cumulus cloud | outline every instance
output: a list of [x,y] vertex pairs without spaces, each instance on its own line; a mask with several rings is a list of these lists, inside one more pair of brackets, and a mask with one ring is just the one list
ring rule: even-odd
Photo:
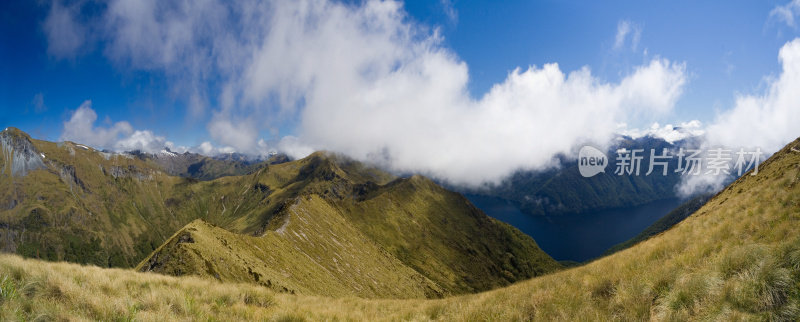
[[147,152],[154,152],[163,150],[167,146],[165,137],[154,135],[153,132],[145,130],[146,131],[137,130],[130,134],[130,135],[119,140],[114,145],[114,149],[122,151],[132,151],[137,150]]
[[277,148],[284,153],[295,159],[304,157],[309,155],[315,151],[315,148],[306,142],[303,142],[300,138],[293,136],[285,136],[278,142]]
[[122,138],[130,135],[134,132],[132,127],[128,122],[122,121],[107,127],[97,126],[96,128],[94,124],[97,119],[97,114],[92,108],[92,102],[88,100],[80,105],[78,109],[74,111],[70,119],[63,124],[64,128],[60,140],[66,141],[67,140],[102,148],[109,148],[114,146],[116,142]]
[[206,155],[210,155],[214,153],[215,149],[211,142],[206,141],[206,142],[201,143],[197,148],[198,153]]
[[[572,151],[576,145],[590,141],[600,145],[612,138],[618,122],[634,122],[670,111],[686,84],[685,65],[656,57],[613,83],[593,76],[589,68],[563,72],[556,63],[519,68],[481,97],[472,97],[468,92],[469,74],[467,64],[442,45],[441,35],[410,20],[398,1],[369,1],[355,5],[323,0],[230,2],[210,0],[194,3],[148,0],[144,1],[112,0],[98,19],[106,41],[105,54],[120,65],[136,69],[163,71],[188,88],[187,97],[205,97],[196,93],[211,85],[216,99],[207,129],[215,141],[245,153],[258,154],[269,146],[259,139],[259,133],[286,119],[298,120],[294,136],[281,138],[275,145],[299,158],[318,148],[339,151],[361,160],[379,162],[394,170],[424,173],[461,184],[477,184],[497,181],[518,169],[540,169],[555,165],[554,155]],[[635,49],[641,28],[629,22],[621,22],[618,35]],[[205,151],[213,151],[211,143],[199,147]]]
[[[212,156],[237,152],[237,148],[232,146],[216,146],[210,142],[204,142],[197,146],[193,147],[180,146],[149,130],[136,130],[126,121],[117,122],[108,126],[95,126],[98,117],[92,106],[92,101],[86,100],[72,114],[69,120],[64,123],[60,140],[84,144],[97,148],[120,152],[133,151],[140,151],[150,153],[157,153],[167,149],[178,153],[189,152]],[[272,149],[261,139],[257,144],[257,155],[261,156],[268,155]],[[237,129],[227,128],[233,132]]]
[[786,24],[788,27],[796,28],[795,16],[800,15],[800,0],[794,0],[784,5],[780,6],[776,6],[770,13],[770,18],[775,19]]
[[206,141],[193,148],[187,150],[191,152],[209,156],[213,156],[221,154],[233,153],[236,152],[235,148],[229,146],[219,147],[214,146],[211,142]]
[[637,48],[641,37],[641,26],[633,23],[627,20],[622,20],[618,22],[617,31],[615,38],[614,49],[618,50],[624,47],[629,38],[630,40],[630,47],[634,52]]
[[[780,50],[779,57],[782,67],[782,73],[776,78],[768,79],[769,85],[763,93],[737,96],[733,107],[719,114],[712,123],[708,126],[704,148],[709,148],[722,146],[736,151],[742,148],[752,151],[759,149],[768,155],[777,151],[800,135],[800,90],[800,39],[795,39],[785,44]],[[685,194],[706,190],[719,190],[727,177],[722,176],[685,177],[681,190]]]
[[119,151],[125,151],[140,150],[146,152],[158,152],[168,145],[165,138],[154,134],[148,130],[134,130],[132,126],[126,121],[118,122],[106,127],[100,126],[94,126],[97,119],[97,114],[92,108],[92,102],[87,100],[81,104],[77,110],[73,112],[69,120],[63,123],[64,128],[61,135],[60,140],[65,141],[72,141],[77,143],[86,144],[98,148]]

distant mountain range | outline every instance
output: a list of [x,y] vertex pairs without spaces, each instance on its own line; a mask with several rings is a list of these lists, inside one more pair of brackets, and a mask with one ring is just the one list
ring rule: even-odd
[[259,168],[265,165],[281,163],[290,161],[290,158],[284,154],[276,154],[272,155],[267,158],[255,158],[246,155],[235,153],[230,153],[213,156],[207,156],[191,152],[175,153],[166,148],[158,153],[149,153],[138,151],[131,151],[123,153],[135,157],[145,161],[150,161],[162,169],[169,175],[182,177],[193,178],[199,180],[212,180],[221,177],[242,175],[250,173]]
[[[662,175],[660,166],[654,167],[654,173],[645,176],[649,168],[649,152],[654,149],[658,153],[665,149],[675,152],[681,147],[694,147],[698,144],[691,138],[673,143],[660,138],[647,136],[634,139],[621,135],[606,152],[609,159],[606,171],[590,178],[585,178],[579,173],[577,158],[559,157],[560,167],[542,171],[518,171],[496,186],[486,186],[479,188],[469,188],[451,187],[459,192],[501,198],[512,202],[524,212],[533,215],[555,215],[580,213],[590,211],[636,206],[659,200],[677,198],[676,186],[680,181],[680,174],[674,171],[677,167],[677,157],[668,161],[669,170],[666,176]],[[622,148],[630,150],[643,149],[646,155],[641,164],[640,175],[618,175],[614,173],[617,162],[617,150]]]

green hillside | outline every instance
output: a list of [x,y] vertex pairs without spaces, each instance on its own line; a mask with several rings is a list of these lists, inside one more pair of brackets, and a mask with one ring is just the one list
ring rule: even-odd
[[714,194],[704,193],[690,199],[668,213],[638,234],[632,238],[626,241],[613,246],[606,251],[602,256],[606,256],[630,247],[660,233],[664,232],[688,217],[704,205]]
[[[153,160],[136,155],[102,152],[74,142],[57,143],[35,140],[13,127],[0,133],[3,156],[0,161],[0,218],[0,250],[19,254],[28,257],[84,263],[108,267],[133,267],[182,227],[192,221],[199,218],[234,229],[252,231],[260,229],[261,217],[269,207],[263,207],[261,193],[256,187],[243,194],[241,188],[250,182],[248,177],[225,177],[211,182],[170,176]],[[235,209],[227,209],[235,201]]]
[[274,166],[255,174],[252,179],[271,190],[263,203],[279,205],[266,222],[266,231],[255,231],[253,235],[237,234],[194,221],[138,266],[138,270],[180,275],[190,274],[207,276],[224,281],[255,282],[280,291],[333,296],[352,295],[363,297],[431,297],[488,290],[555,270],[559,265],[540,250],[530,237],[483,214],[460,195],[446,190],[420,176],[389,181],[389,176],[351,161],[318,152],[306,159]]
[[185,211],[174,211],[166,201],[174,192],[173,187],[180,185],[185,180],[168,176],[152,165],[128,155],[103,153],[82,145],[70,142],[56,143],[35,140],[19,130],[11,128],[0,133],[0,143],[3,147],[0,162],[0,250],[37,258],[95,264],[101,266],[131,267],[178,229],[197,216]]
[[[0,170],[0,250],[29,257],[110,267],[132,267],[141,262],[141,269],[180,275],[185,274],[203,275],[226,281],[244,281],[266,285],[278,291],[337,296],[352,295],[367,297],[436,297],[491,289],[557,269],[559,265],[539,249],[533,240],[512,227],[489,218],[460,195],[443,189],[424,177],[398,178],[357,162],[324,153],[316,153],[304,159],[280,164],[261,163],[251,174],[204,181],[170,176],[151,158],[102,152],[71,142],[57,143],[35,140],[15,128],[0,132],[3,156]],[[194,243],[181,242],[187,235]]]
[[382,321],[406,320],[473,321],[601,321],[612,320],[635,321],[647,320],[662,321],[796,321],[800,315],[800,155],[800,140],[796,140],[762,164],[757,176],[745,175],[711,199],[696,212],[670,229],[631,247],[583,266],[560,271],[487,292],[429,300],[411,299],[365,299],[350,297],[327,297],[279,293],[250,283],[240,284],[219,282],[212,278],[175,277],[115,269],[102,269],[63,263],[49,263],[0,254],[0,320],[61,319],[132,320],[272,320],[276,321],[357,320]]

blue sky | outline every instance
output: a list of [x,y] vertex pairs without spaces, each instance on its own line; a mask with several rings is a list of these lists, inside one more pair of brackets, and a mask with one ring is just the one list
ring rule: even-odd
[[[612,80],[654,55],[685,62],[692,76],[686,94],[677,107],[675,118],[679,120],[698,119],[705,121],[713,116],[713,108],[730,106],[735,92],[750,92],[756,89],[764,76],[778,72],[777,50],[787,41],[797,36],[797,30],[770,18],[771,10],[786,1],[730,1],[723,4],[716,2],[680,1],[518,1],[500,2],[484,1],[457,3],[458,21],[454,24],[448,24],[444,15],[426,1],[407,3],[412,14],[427,23],[442,26],[448,45],[469,64],[472,80],[470,88],[474,95],[480,95],[495,83],[502,81],[508,72],[516,67],[557,62],[566,70],[574,70],[586,65],[601,77]],[[636,51],[629,44],[620,50],[613,49],[618,23],[624,20],[637,24],[642,32]]]
[[[192,35],[186,47],[169,47],[153,36],[154,46],[163,46],[154,54],[148,51],[148,34],[132,37],[109,17],[125,18],[125,13],[109,14],[115,6],[126,8],[123,0],[102,4],[83,1],[11,1],[0,3],[3,72],[0,78],[0,127],[16,126],[41,139],[56,140],[65,137],[65,124],[87,99],[98,118],[93,127],[113,130],[118,122],[125,122],[134,130],[145,130],[178,146],[195,147],[206,141],[216,146],[234,146],[239,150],[257,148],[256,139],[265,140],[257,146],[276,146],[286,135],[315,142],[312,147],[356,150],[311,129],[313,119],[326,113],[313,114],[303,105],[325,93],[308,90],[322,79],[311,71],[311,82],[294,74],[288,79],[237,78],[263,64],[236,65],[240,56],[218,54],[231,48],[218,45],[216,32],[236,38],[242,50],[252,27],[266,26],[252,37],[257,41],[269,39],[269,29],[278,23],[239,24],[236,18],[223,18],[209,29],[212,36]],[[696,119],[706,124],[713,123],[717,114],[736,108],[736,95],[763,95],[783,70],[777,56],[781,48],[800,34],[794,20],[800,8],[800,1],[733,1],[727,2],[663,1],[408,1],[395,11],[408,14],[398,22],[382,16],[396,32],[410,26],[416,30],[409,40],[395,41],[387,54],[409,49],[389,63],[385,75],[412,65],[421,45],[424,53],[447,52],[448,77],[458,78],[458,65],[468,69],[467,98],[452,98],[452,102],[480,102],[493,85],[506,83],[515,67],[523,72],[555,62],[565,75],[585,67],[591,70],[591,82],[613,87],[653,61],[663,59],[668,66],[676,66],[682,76],[674,102],[656,116],[625,120],[630,126],[646,127],[653,121],[675,124]],[[365,2],[310,1],[311,6],[327,6],[360,15],[370,15]],[[290,49],[315,48],[330,34],[317,31]],[[186,53],[152,64],[147,60],[167,56],[167,49],[210,52],[209,57]],[[351,37],[365,37],[365,42],[354,42],[355,46],[381,46],[367,36],[381,37],[381,31],[359,31]],[[206,17],[211,11],[169,8],[179,13]],[[75,46],[62,39],[76,29],[81,41]],[[69,16],[70,25],[59,26],[53,12]],[[377,142],[375,146],[401,152],[394,144]],[[327,21],[326,13],[310,13],[311,19]],[[194,68],[212,60],[216,66],[198,71]],[[440,37],[433,46],[424,45],[436,32]],[[263,69],[277,75],[284,71],[272,65]],[[225,88],[231,89],[233,100],[225,101]],[[256,19],[276,20],[268,12]],[[252,94],[257,90],[266,90],[270,95]],[[158,27],[170,25],[168,16]],[[190,65],[186,59],[198,59],[199,63]],[[159,9],[150,12],[158,21]],[[629,32],[619,37],[624,25]],[[233,133],[247,128],[248,134]],[[276,8],[292,6],[279,3]]]
[[[706,121],[713,117],[715,108],[720,109],[730,106],[735,93],[755,91],[760,85],[763,77],[778,72],[777,51],[785,42],[798,34],[796,30],[770,18],[770,11],[786,1],[735,1],[720,3],[689,1],[613,1],[609,2],[557,1],[455,1],[450,8],[434,1],[408,1],[404,6],[412,19],[433,28],[440,28],[446,45],[468,64],[470,72],[469,90],[473,96],[480,96],[494,84],[502,81],[513,68],[557,62],[566,72],[588,66],[602,78],[613,80],[647,58],[644,53],[686,62],[691,78],[687,90],[669,121],[698,120]],[[2,76],[2,127],[18,126],[42,138],[57,140],[63,123],[84,100],[90,99],[101,120],[127,120],[136,126],[150,128],[184,145],[196,144],[208,139],[203,121],[185,119],[185,102],[170,93],[160,72],[139,72],[117,68],[96,48],[86,49],[82,55],[67,60],[48,56],[46,38],[41,27],[49,6],[27,1],[4,2],[2,25],[4,72]],[[641,27],[641,36],[637,48],[613,49],[618,23],[624,19]],[[37,114],[33,105],[34,97],[41,93],[47,110]],[[455,10],[455,20],[448,16],[448,10]],[[284,131],[291,132],[292,125],[286,125]]]

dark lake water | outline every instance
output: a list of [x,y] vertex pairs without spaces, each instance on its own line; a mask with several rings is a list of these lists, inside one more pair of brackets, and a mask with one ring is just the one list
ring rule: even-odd
[[524,214],[512,204],[504,200],[496,198],[476,195],[465,195],[469,200],[488,215],[495,218],[508,223],[534,238],[540,247],[556,260],[563,260],[584,261],[597,257],[609,248],[614,245],[632,238],[656,221],[681,204],[680,199],[670,199],[658,201],[634,207],[599,211],[568,215],[544,216],[536,216]]

